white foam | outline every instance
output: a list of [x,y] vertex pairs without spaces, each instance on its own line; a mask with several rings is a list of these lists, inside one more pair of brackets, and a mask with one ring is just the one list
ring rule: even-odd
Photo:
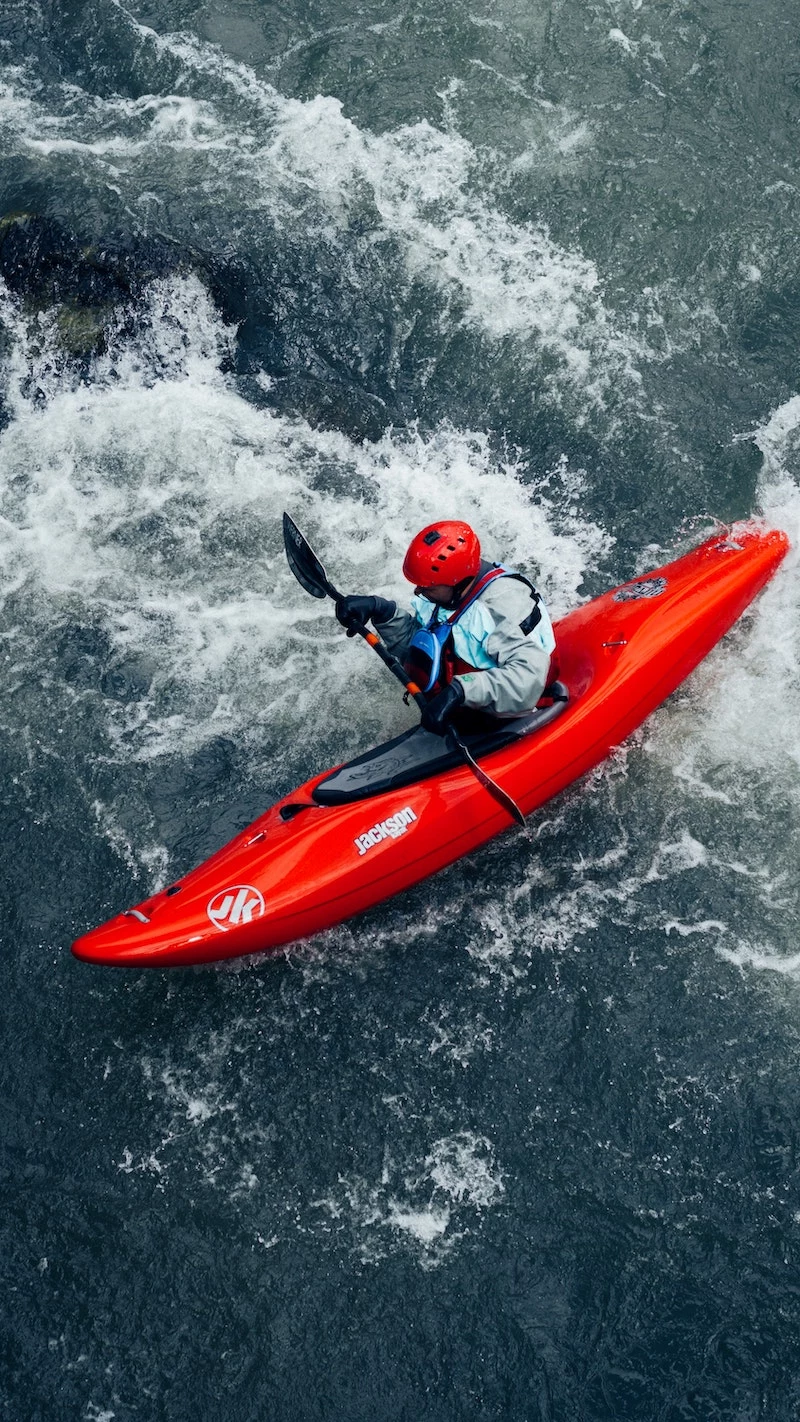
[[435,1187],[457,1203],[467,1203],[478,1209],[485,1209],[496,1203],[504,1188],[502,1172],[495,1165],[490,1141],[467,1130],[436,1140],[425,1162],[425,1167]]
[[747,436],[739,435],[738,440],[753,439],[766,459],[761,478],[762,488],[767,495],[780,502],[787,473],[787,464],[791,459],[795,480],[800,471],[796,458],[800,452],[800,395],[796,395],[774,410],[764,425]]
[[761,972],[773,973],[781,977],[800,978],[800,953],[786,954],[771,947],[740,942],[735,946],[730,947],[721,943],[715,945],[715,950],[720,957],[740,968],[748,968]]
[[468,913],[462,913],[462,928],[465,948],[470,957],[480,965],[485,981],[495,980],[501,984],[508,985],[518,977],[521,971],[518,961],[518,922],[505,903],[498,901],[485,904],[474,904]]
[[[547,355],[547,368],[540,373],[539,395],[560,401],[568,390],[578,420],[603,403],[610,387],[619,401],[626,385],[633,398],[639,379],[635,361],[648,354],[641,344],[619,331],[603,302],[597,268],[579,252],[554,243],[543,225],[512,222],[502,211],[486,179],[495,168],[506,174],[496,155],[479,152],[455,130],[440,130],[424,120],[378,136],[360,129],[345,114],[340,100],[322,94],[304,102],[285,98],[244,65],[188,35],[160,36],[119,8],[128,40],[170,61],[165,76],[181,64],[181,87],[198,92],[101,98],[67,85],[48,91],[28,69],[15,69],[0,94],[0,115],[9,145],[61,163],[75,157],[74,187],[112,184],[126,210],[168,194],[173,231],[197,221],[186,205],[199,180],[203,184],[208,208],[266,209],[278,224],[292,230],[301,216],[309,240],[316,232],[328,242],[368,208],[384,240],[391,239],[391,273],[397,275],[399,258],[407,280],[431,283],[451,304],[451,319],[475,325],[493,340],[514,339],[532,360]],[[589,132],[560,111],[553,115],[553,144],[563,152],[586,145]],[[227,151],[232,161],[220,165],[220,151]],[[254,238],[263,218],[253,217]]]
[[451,1214],[447,1207],[431,1208],[423,1210],[412,1210],[394,1201],[390,1201],[385,1218],[387,1223],[394,1229],[410,1235],[425,1248],[429,1248],[445,1234],[450,1223]]
[[[283,555],[279,517],[284,506],[293,512],[345,590],[370,587],[404,600],[409,593],[399,571],[411,534],[436,516],[458,515],[474,522],[484,537],[486,552],[530,568],[534,556],[542,569],[540,584],[556,614],[574,600],[585,569],[603,555],[610,542],[602,530],[579,517],[580,475],[560,466],[538,487],[527,484],[525,466],[496,462],[487,436],[445,427],[425,437],[414,431],[389,433],[376,444],[355,446],[344,436],[255,409],[240,398],[220,369],[232,337],[196,276],[154,282],[133,337],[118,323],[84,384],[59,353],[56,334],[46,321],[31,331],[16,302],[4,291],[0,315],[12,344],[4,375],[12,422],[0,435],[0,599],[25,591],[32,628],[42,633],[66,619],[101,621],[116,656],[146,658],[153,671],[149,694],[133,704],[103,703],[118,755],[150,757],[178,747],[184,752],[222,731],[246,735],[276,717],[317,718],[323,665],[327,706],[341,705],[343,726],[357,708],[351,684],[361,679],[370,691],[362,710],[365,733],[403,712],[384,673],[362,650],[340,637],[329,606],[310,601],[293,582]],[[315,489],[316,474],[325,470],[326,482]]]
[[[665,933],[708,943],[720,957],[742,968],[795,977],[797,968],[792,929],[797,913],[796,868],[800,821],[800,580],[797,575],[800,534],[800,399],[796,395],[774,410],[759,428],[738,438],[753,442],[764,456],[757,494],[766,522],[789,533],[793,547],[772,580],[730,634],[700,665],[683,692],[649,722],[647,750],[669,765],[676,780],[676,798],[670,814],[670,826],[687,821],[678,838],[665,835],[646,878],[651,882],[702,867],[709,895],[693,915],[663,917]],[[719,905],[719,893],[726,895],[721,915],[710,917],[706,905]],[[749,934],[743,925],[749,920],[760,923],[760,931]],[[728,914],[730,902],[741,905],[735,922]],[[703,825],[702,842],[688,825]]]
[[645,877],[645,882],[651,882],[669,877],[677,873],[704,867],[709,863],[709,854],[706,847],[690,834],[688,830],[684,829],[678,841],[659,843],[655,857]]
[[682,938],[698,935],[707,935],[712,932],[723,934],[728,931],[728,925],[719,920],[707,919],[694,923],[688,924],[675,919],[670,919],[664,925],[664,932],[668,935],[675,933]]
[[[759,483],[759,499],[766,521],[788,533],[793,546],[775,576],[728,639],[710,655],[693,676],[693,696],[658,726],[674,759],[675,773],[701,796],[735,803],[748,788],[742,776],[746,770],[768,773],[779,792],[800,801],[800,578],[797,573],[800,536],[800,399],[797,395],[775,410],[763,426],[745,437],[755,443],[765,457]],[[720,769],[728,765],[731,772],[722,778]],[[716,780],[709,784],[709,771],[714,768]]]
[[614,27],[608,33],[608,37],[611,42],[617,45],[630,55],[636,55],[639,49],[639,43],[630,39],[621,29]]
[[359,1251],[365,1259],[379,1259],[389,1247],[393,1236],[397,1243],[420,1247],[419,1261],[427,1268],[442,1262],[465,1230],[476,1227],[476,1220],[482,1212],[496,1205],[504,1191],[503,1174],[495,1162],[491,1143],[485,1138],[465,1129],[435,1141],[424,1161],[400,1169],[387,1157],[379,1184],[372,1184],[357,1176],[341,1181],[341,1189],[313,1202],[335,1221],[350,1220],[356,1232]]
[[165,845],[157,842],[148,841],[140,828],[133,843],[129,831],[120,822],[115,807],[100,800],[94,800],[92,807],[100,831],[118,857],[130,872],[134,879],[147,886],[147,891],[152,892],[164,885],[168,877],[169,853]]
[[437,1020],[430,1022],[429,1015],[425,1014],[424,1022],[432,1028],[432,1035],[427,1047],[428,1053],[432,1056],[440,1054],[466,1068],[476,1053],[492,1050],[495,1039],[495,1032],[482,1017],[465,1023],[454,1023],[449,1020],[448,1011],[444,1010]]

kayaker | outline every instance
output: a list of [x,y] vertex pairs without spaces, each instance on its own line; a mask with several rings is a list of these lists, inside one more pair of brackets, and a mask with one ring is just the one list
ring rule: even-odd
[[424,692],[433,693],[422,713],[422,725],[428,730],[443,735],[451,721],[462,731],[481,730],[532,710],[557,672],[551,666],[556,645],[550,618],[533,584],[517,570],[482,559],[479,538],[465,522],[446,520],[424,527],[411,542],[402,565],[405,578],[414,585],[410,614],[399,610],[395,602],[375,595],[343,596],[336,604],[336,618],[354,635],[348,624],[371,620],[389,650],[405,663],[410,676]]

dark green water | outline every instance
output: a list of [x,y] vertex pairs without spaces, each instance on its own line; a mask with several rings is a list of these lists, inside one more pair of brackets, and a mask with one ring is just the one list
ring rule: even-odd
[[68,948],[77,933],[185,871],[302,778],[408,723],[384,675],[294,583],[282,557],[280,513],[290,508],[343,586],[403,595],[400,561],[410,534],[441,512],[471,519],[490,551],[535,571],[555,613],[688,545],[711,525],[759,514],[800,537],[800,259],[798,255],[800,43],[796,12],[784,2],[377,5],[5,0],[0,17],[0,741],[3,852],[0,873],[2,1281],[0,1414],[12,1422],[329,1422],[787,1422],[800,1416],[800,1181],[798,1174],[800,723],[797,568],[793,555],[761,600],[687,684],[608,765],[535,817],[530,841],[513,833],[397,901],[283,955],[186,973],[117,974],[78,965]]

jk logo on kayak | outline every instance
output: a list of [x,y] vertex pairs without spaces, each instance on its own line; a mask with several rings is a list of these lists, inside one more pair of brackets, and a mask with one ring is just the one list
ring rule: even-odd
[[378,844],[388,837],[394,839],[405,832],[409,824],[416,820],[417,816],[410,807],[406,807],[385,820],[375,824],[371,829],[356,838],[354,842],[358,850],[359,855],[363,855],[372,847]]
[[262,915],[265,907],[264,900],[260,892],[252,886],[244,885],[235,885],[218,892],[207,904],[207,914],[213,925],[222,931],[226,931],[241,924],[245,924]]

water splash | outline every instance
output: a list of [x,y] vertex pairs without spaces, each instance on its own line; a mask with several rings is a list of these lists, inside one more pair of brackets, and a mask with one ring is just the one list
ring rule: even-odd
[[[186,34],[159,35],[118,8],[121,38],[172,91],[134,97],[87,95],[74,85],[46,86],[29,69],[12,70],[0,95],[0,123],[11,151],[37,155],[45,166],[70,164],[73,191],[102,189],[106,203],[117,195],[120,218],[144,232],[161,204],[169,201],[171,230],[194,242],[198,229],[222,247],[232,211],[237,213],[238,241],[257,246],[265,218],[288,237],[302,220],[306,240],[338,248],[347,267],[377,256],[386,288],[394,291],[398,330],[416,319],[415,283],[422,282],[445,302],[449,327],[472,326],[495,344],[511,340],[538,375],[538,397],[559,405],[567,398],[578,423],[605,406],[608,394],[636,401],[640,379],[636,363],[650,355],[643,341],[618,329],[603,300],[599,273],[592,261],[554,241],[543,224],[511,221],[503,212],[488,176],[497,165],[496,155],[478,151],[454,129],[438,129],[425,120],[379,135],[358,128],[335,97],[319,96],[303,102],[283,96],[247,66]],[[366,226],[370,231],[368,254],[352,234]],[[193,194],[204,193],[200,211]]]

